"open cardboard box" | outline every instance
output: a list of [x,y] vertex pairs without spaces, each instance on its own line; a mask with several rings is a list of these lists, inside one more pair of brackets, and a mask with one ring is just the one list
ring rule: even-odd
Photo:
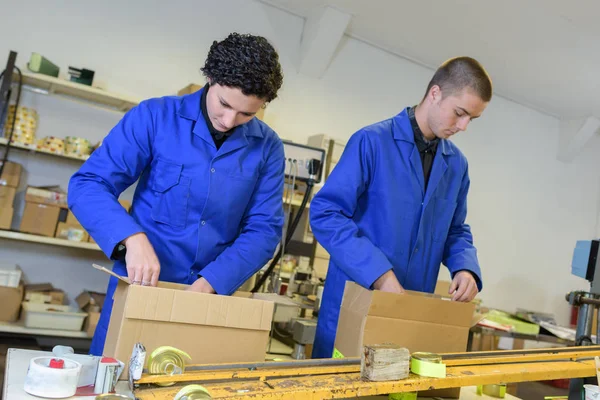
[[250,293],[240,292],[232,296],[225,296],[187,291],[188,285],[163,282],[159,282],[157,287],[131,285],[127,277],[122,277],[103,267],[94,265],[94,267],[119,279],[114,296],[114,302],[104,352],[105,356],[116,358],[126,363],[126,368],[120,379],[128,379],[128,365],[135,343],[139,342],[144,345],[148,355],[159,346],[172,346],[188,353],[192,358],[191,363],[200,364],[240,362],[264,362],[274,308],[273,302],[253,299]]
[[[474,313],[475,304],[454,302],[434,294],[407,291],[403,295],[365,289],[354,282],[347,282],[343,297],[335,342],[336,353],[346,357],[360,357],[364,345],[391,343],[407,348],[411,353],[418,352],[449,353],[466,351],[470,327],[479,322],[479,316]],[[434,391],[422,393],[426,397],[435,397],[458,398],[460,394],[460,388]]]

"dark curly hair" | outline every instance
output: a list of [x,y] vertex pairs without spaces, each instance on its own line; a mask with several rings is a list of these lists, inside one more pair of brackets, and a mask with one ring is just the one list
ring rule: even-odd
[[278,54],[271,44],[264,37],[245,34],[231,33],[228,37],[220,42],[214,41],[210,49],[205,64],[201,69],[204,75],[214,84],[238,88],[246,95],[253,95],[269,102],[277,97],[277,93],[283,82],[283,75]]

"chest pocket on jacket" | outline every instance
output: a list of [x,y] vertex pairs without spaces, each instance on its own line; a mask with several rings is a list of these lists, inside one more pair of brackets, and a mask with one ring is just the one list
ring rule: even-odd
[[183,165],[159,159],[154,167],[153,178],[150,186],[155,193],[155,201],[152,207],[151,217],[157,222],[166,224],[176,228],[184,228],[186,224],[189,192],[191,180],[190,178],[181,176]]
[[433,240],[437,242],[445,242],[447,238],[456,207],[456,202],[454,201],[437,198],[436,201],[434,210],[432,236]]

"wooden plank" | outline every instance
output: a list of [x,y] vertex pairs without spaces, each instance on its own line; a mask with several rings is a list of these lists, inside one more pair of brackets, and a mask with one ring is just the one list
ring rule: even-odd
[[[136,106],[139,102],[139,100],[129,96],[113,93],[94,87],[70,81],[63,79],[35,73],[27,72],[23,72],[23,84],[44,90],[53,95],[64,95],[76,99],[78,99],[104,106],[111,109],[126,111]],[[19,76],[15,73],[15,83]]]
[[[37,149],[36,145],[31,145],[16,143],[11,143],[11,148],[14,148],[27,151],[56,157],[61,158],[83,162],[89,158],[89,156],[68,155],[60,154],[53,152],[48,151],[41,149]],[[9,141],[5,138],[0,138],[0,145],[6,146]]]
[[37,243],[51,245],[65,247],[75,248],[88,250],[101,251],[100,247],[96,244],[87,242],[77,242],[64,239],[47,237],[43,236],[24,233],[5,230],[0,230],[0,238],[21,241]]

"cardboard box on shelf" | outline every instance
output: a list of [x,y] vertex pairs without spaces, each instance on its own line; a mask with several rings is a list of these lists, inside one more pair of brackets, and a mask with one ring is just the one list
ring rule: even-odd
[[129,212],[131,208],[132,203],[128,200],[118,200],[119,202],[127,212]]
[[[391,343],[407,348],[411,352],[426,352],[441,353],[466,351],[469,330],[473,322],[475,305],[471,303],[450,302],[436,295],[408,291],[404,294],[397,294],[368,290],[352,282],[347,282],[343,298],[335,342],[335,349],[345,357],[355,357],[360,356],[363,345]],[[457,398],[460,393],[459,388],[441,391],[427,392],[427,396]]]
[[52,284],[48,283],[42,283],[38,284],[31,284],[25,285],[25,300],[34,303],[40,303],[61,305],[64,304],[65,297],[65,293],[59,289],[55,289]]
[[25,201],[28,202],[51,205],[67,208],[67,195],[60,187],[56,186],[39,186],[41,187],[28,186],[25,193]]
[[75,217],[73,213],[69,210],[64,221],[59,221],[64,223],[70,226],[77,227],[83,227]]
[[88,234],[83,227],[79,226],[72,226],[67,224],[63,222],[59,222],[56,229],[55,237],[68,240],[80,242],[87,242],[89,238]]
[[11,228],[12,220],[14,212],[14,209],[11,207],[0,207],[0,229],[4,229],[7,230]]
[[54,237],[54,236],[61,211],[61,207],[50,205],[30,202],[26,202],[20,227],[21,232],[37,234],[50,237]]
[[88,312],[88,316],[86,318],[84,323],[83,330],[84,331],[89,335],[87,336],[93,337],[96,328],[99,321],[100,316],[100,312]]
[[[22,166],[17,163],[8,161],[2,172],[2,176],[0,178],[0,186],[7,186],[15,188],[19,187],[22,170]],[[0,161],[0,165],[2,165],[3,161]]]
[[0,186],[0,208],[12,208],[13,206],[14,201],[16,193],[16,188],[15,188],[8,186]]
[[0,308],[0,321],[7,322],[14,322],[18,320],[24,293],[24,288],[22,282],[17,288],[1,286],[0,289],[0,304],[3,304]]
[[[104,352],[106,356],[116,358],[125,362],[129,360],[134,344],[141,341],[149,352],[161,346],[174,346],[190,355],[193,363],[260,362],[265,359],[274,306],[272,302],[252,299],[250,293],[237,293],[233,296],[210,295],[185,290],[188,286],[160,281],[157,287],[129,285],[129,281],[100,266],[94,267],[117,277],[119,281],[114,296],[114,302]],[[127,379],[127,365],[122,379]],[[225,347],[218,343],[229,343]]]
[[77,296],[75,300],[81,309],[88,312],[97,311],[101,311],[106,297],[106,293],[103,293],[85,290]]

